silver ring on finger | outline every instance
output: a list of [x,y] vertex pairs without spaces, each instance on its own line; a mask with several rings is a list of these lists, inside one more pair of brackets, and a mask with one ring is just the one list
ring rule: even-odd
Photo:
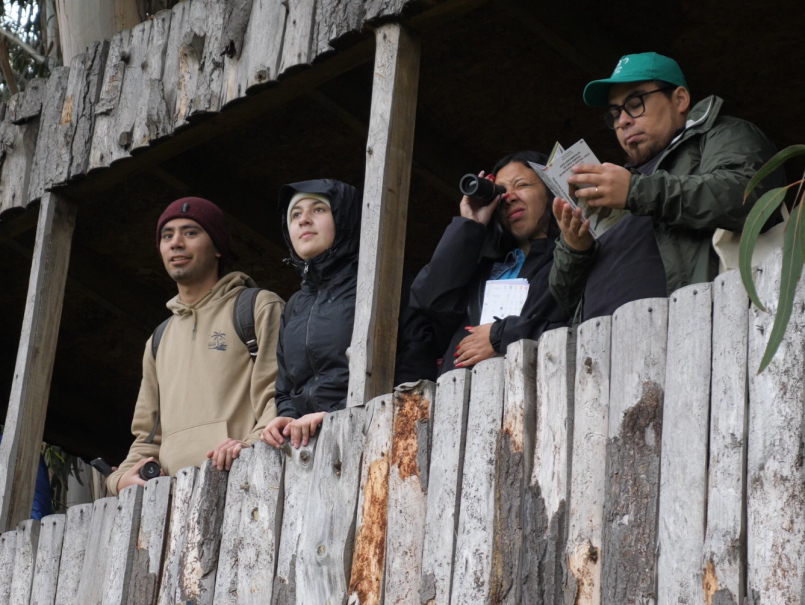
[[595,189],[596,197],[601,197],[599,193],[599,189],[596,185]]

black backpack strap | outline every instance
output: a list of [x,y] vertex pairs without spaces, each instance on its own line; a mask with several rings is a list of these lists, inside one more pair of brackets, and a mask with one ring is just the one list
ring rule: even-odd
[[237,334],[240,339],[246,346],[252,361],[255,361],[258,351],[258,345],[255,327],[255,320],[254,313],[257,297],[262,288],[246,288],[237,293],[233,310],[233,322]]
[[[158,325],[152,336],[151,348],[154,359],[156,358],[160,342],[169,322],[173,318],[171,316]],[[154,426],[145,440],[144,443],[148,444],[152,443],[160,422],[160,410],[159,393],[157,393],[157,411]]]
[[152,337],[151,346],[152,352],[154,359],[156,359],[158,348],[165,330],[168,324],[173,317],[171,316],[158,325],[154,331]]

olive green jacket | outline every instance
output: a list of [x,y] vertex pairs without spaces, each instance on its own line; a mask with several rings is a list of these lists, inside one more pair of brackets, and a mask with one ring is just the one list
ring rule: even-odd
[[[654,174],[642,175],[633,168],[625,207],[634,214],[653,217],[655,235],[664,266],[668,293],[690,284],[711,281],[718,273],[718,259],[711,245],[712,237],[717,227],[739,233],[753,204],[767,189],[783,185],[784,176],[781,170],[769,176],[743,205],[743,193],[750,179],[776,152],[775,147],[755,125],[740,119],[719,115],[723,100],[711,95],[695,105],[689,113],[685,130],[676,137],[662,153]],[[554,263],[550,277],[550,291],[567,312],[573,314],[581,301],[588,275],[595,259],[598,243],[585,253],[572,250],[561,238],[554,252]]]

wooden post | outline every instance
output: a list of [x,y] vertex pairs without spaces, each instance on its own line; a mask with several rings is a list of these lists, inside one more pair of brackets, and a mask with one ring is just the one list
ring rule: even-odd
[[708,479],[707,520],[702,566],[704,599],[712,603],[718,593],[738,603],[745,581],[745,562],[742,545],[745,541],[745,482],[747,411],[747,357],[749,301],[738,271],[731,271],[718,277],[713,283],[712,384],[710,426],[710,453]]
[[417,96],[420,49],[419,41],[408,31],[398,24],[387,24],[376,29],[376,49],[373,90],[367,147],[356,307],[351,347],[348,407],[357,406],[392,390],[404,249]]
[[673,292],[669,302],[669,319],[662,440],[658,534],[659,547],[657,569],[657,605],[668,605],[687,602],[700,604],[703,600],[701,563],[706,513],[707,471],[711,369],[712,317],[712,284],[697,283]]
[[0,448],[0,530],[12,529],[21,521],[29,518],[32,504],[59,327],[73,231],[75,223],[76,206],[55,194],[50,193],[42,196],[25,311],[11,392],[5,424],[5,431]]
[[599,317],[587,321],[578,327],[574,405],[573,450],[568,539],[566,548],[568,579],[565,591],[566,601],[579,605],[599,605],[601,601],[601,566],[602,536],[605,490],[605,467],[609,409],[610,373],[611,317]]
[[666,361],[668,302],[665,298],[637,300],[626,304],[614,313],[612,320],[610,402],[606,468],[606,485],[602,539],[601,605],[617,605],[656,602],[657,508],[658,504],[663,405]]

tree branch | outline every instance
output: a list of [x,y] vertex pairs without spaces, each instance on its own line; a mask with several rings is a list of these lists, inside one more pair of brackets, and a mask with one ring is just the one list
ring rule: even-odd
[[4,29],[0,28],[0,34],[15,45],[20,47],[24,52],[30,56],[36,61],[40,63],[45,63],[46,59],[43,55],[39,54],[34,48],[27,44],[10,32]]
[[0,35],[0,65],[6,84],[11,95],[17,94],[19,91],[15,77],[9,61],[8,53],[4,39]]

